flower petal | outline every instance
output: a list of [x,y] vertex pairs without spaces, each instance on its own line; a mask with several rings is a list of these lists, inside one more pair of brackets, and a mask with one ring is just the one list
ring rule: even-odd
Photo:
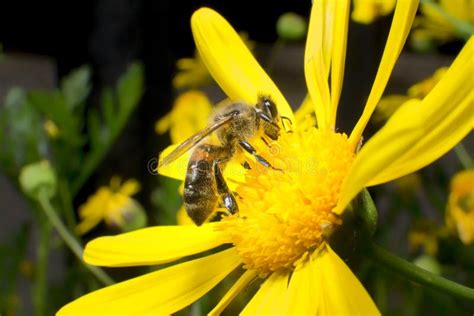
[[326,244],[326,249],[323,249],[314,255],[314,261],[311,266],[314,285],[318,290],[313,298],[313,302],[317,305],[318,310],[316,314],[321,315],[359,315],[363,316],[376,315],[380,315],[380,313],[369,295],[362,285],[352,272],[346,265],[330,247]]
[[285,116],[293,121],[293,113],[287,101],[274,83],[255,59],[238,34],[226,20],[216,12],[208,8],[201,8],[194,13],[191,20],[192,31],[197,48],[201,56],[209,71],[215,80],[231,100],[243,100],[251,104],[256,104],[259,95],[269,95],[277,105],[280,115]]
[[329,125],[334,129],[336,121],[337,110],[343,83],[345,63],[347,40],[348,26],[350,2],[346,0],[340,0],[335,2],[335,12],[333,30],[332,60],[331,69],[331,105],[329,115]]
[[383,55],[379,66],[378,71],[362,115],[353,130],[350,136],[350,141],[354,149],[356,148],[364,130],[372,114],[382,95],[395,64],[406,40],[415,16],[419,0],[405,0],[397,2],[391,27]]
[[308,260],[296,268],[292,274],[289,284],[286,299],[287,306],[285,310],[285,314],[290,315],[316,315],[317,307],[315,300],[315,298],[320,290],[314,282],[313,270],[318,268],[313,266],[314,263],[310,257]]
[[395,112],[384,127],[375,135],[371,138],[358,154],[342,187],[338,206],[334,211],[340,214],[352,198],[366,186],[382,183],[407,174],[425,166],[444,154],[465,136],[471,130],[473,125],[472,108],[473,104],[472,79],[473,68],[472,57],[472,52],[474,48],[474,38],[471,38],[444,77],[427,96],[423,101],[414,99],[407,102]]
[[391,118],[381,130],[368,141],[357,155],[345,180],[341,188],[340,196],[337,207],[332,211],[340,215],[349,203],[371,180],[375,175],[381,171],[394,161],[398,157],[402,156],[415,142],[423,137],[423,131],[418,128],[419,124],[417,121],[420,114],[416,111],[418,100],[410,100],[401,107]]
[[[451,149],[472,131],[474,120],[472,113],[474,102],[474,92],[471,92],[468,97],[464,99],[458,107],[456,108],[437,125],[430,130],[418,141],[405,152],[402,156],[389,166],[376,175],[367,185],[370,186],[381,184],[404,176],[422,168],[428,165],[439,158]],[[427,127],[435,124],[426,124]]]
[[420,105],[424,118],[419,128],[424,130],[424,136],[419,140],[385,169],[375,175],[368,185],[374,185],[390,181],[415,171],[431,163],[446,153],[465,137],[472,129],[474,125],[473,111],[474,107],[474,79],[472,75],[474,71],[473,55],[474,49],[474,38],[472,36],[453,64],[437,86],[425,98]]
[[[161,175],[173,178],[179,180],[184,181],[187,171],[187,167],[189,159],[190,159],[191,151],[188,151],[171,163],[164,166],[158,167],[158,173]],[[169,146],[164,150],[160,153],[159,161],[161,161],[177,147],[181,144],[174,144]],[[150,167],[155,167],[154,165]]]
[[276,315],[280,314],[284,307],[285,301],[284,299],[286,294],[289,274],[288,272],[273,272],[270,276],[262,285],[255,295],[246,306],[240,315],[244,316],[253,315]]
[[308,92],[315,107],[315,111],[319,128],[324,129],[328,129],[328,114],[330,110],[330,97],[329,86],[327,81],[329,70],[329,65],[325,65],[324,48],[324,16],[326,12],[325,2],[321,0],[316,0],[312,6],[305,51],[305,60],[304,69]]
[[220,315],[222,312],[229,304],[240,292],[242,290],[252,281],[258,276],[256,270],[246,270],[241,276],[233,285],[225,295],[208,315]]
[[152,227],[114,236],[101,237],[93,240],[87,244],[84,254],[84,259],[87,263],[95,265],[114,267],[127,266],[150,265],[159,264],[172,261],[185,256],[196,254],[229,242],[228,238],[224,232],[216,230],[216,224],[210,223],[199,226],[192,225],[176,226],[162,226]]
[[124,195],[131,196],[135,194],[140,191],[141,186],[139,182],[136,180],[134,179],[130,179],[123,183],[118,192]]
[[83,218],[81,222],[77,225],[75,229],[77,234],[79,235],[83,235],[90,231],[90,230],[96,226],[104,219],[104,215],[101,213],[97,213]]
[[129,280],[104,288],[86,295],[64,306],[56,315],[60,316],[89,315],[111,316],[120,315],[165,315],[173,313],[189,305],[204,295],[232,271],[242,263],[236,249],[232,248],[213,255],[179,264]]

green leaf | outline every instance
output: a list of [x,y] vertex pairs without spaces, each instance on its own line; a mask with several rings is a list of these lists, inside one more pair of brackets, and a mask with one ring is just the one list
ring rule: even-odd
[[65,103],[71,113],[77,106],[78,106],[84,103],[89,94],[91,90],[91,85],[90,81],[91,77],[91,70],[89,66],[85,65],[79,68],[74,70],[69,74],[61,80],[61,92],[64,98]]
[[92,151],[100,147],[104,141],[102,135],[102,130],[101,132],[102,127],[100,121],[98,113],[96,110],[91,110],[88,117],[88,123],[89,139]]
[[144,81],[144,77],[143,66],[138,63],[134,63],[129,66],[126,73],[119,79],[117,89],[118,100],[120,108],[129,110],[133,109],[140,99],[143,93]]
[[105,88],[101,96],[101,101],[102,111],[104,119],[106,125],[109,126],[114,124],[114,118],[116,110],[114,96],[113,92],[111,88]]
[[34,162],[47,155],[48,149],[47,141],[44,132],[41,118],[38,112],[29,103],[25,91],[20,88],[14,88],[9,91],[5,100],[5,107],[0,111],[2,135],[4,135],[0,144],[2,169],[4,169],[9,176],[16,178],[20,167],[27,163]]
[[360,194],[360,208],[357,208],[358,215],[360,215],[364,221],[367,229],[372,237],[375,232],[377,227],[378,215],[377,209],[371,196],[367,189],[364,189]]
[[64,125],[67,127],[71,125],[73,120],[72,116],[69,112],[66,106],[63,96],[57,91],[54,92],[42,91],[37,90],[35,91],[28,92],[28,101],[38,110],[50,119],[54,121],[57,125]]
[[82,125],[82,117],[71,112],[69,110],[66,104],[64,96],[58,91],[51,92],[43,91],[32,91],[28,93],[28,102],[48,119],[52,120],[58,127],[60,132],[59,137],[67,142],[63,143],[63,145],[69,148],[82,146],[84,140],[80,128]]
[[[135,63],[130,66],[125,74],[119,78],[115,93],[109,90],[105,90],[102,96],[102,110],[104,124],[102,124],[98,113],[90,115],[88,122],[89,138],[91,142],[91,150],[83,161],[80,173],[73,182],[72,187],[72,194],[75,195],[101,162],[114,142],[115,142],[125,126],[133,110],[138,104],[143,93],[144,86],[143,67],[140,63]],[[114,104],[116,99],[118,104]]]

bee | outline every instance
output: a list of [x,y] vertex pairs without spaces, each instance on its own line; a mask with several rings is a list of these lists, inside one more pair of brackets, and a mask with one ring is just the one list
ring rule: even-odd
[[[262,140],[268,145],[264,135],[272,140],[277,140],[280,134],[280,128],[278,124],[282,118],[290,119],[284,117],[280,118],[275,104],[269,97],[261,96],[255,106],[242,102],[232,102],[219,109],[212,115],[208,126],[186,140],[160,161],[159,167],[167,165],[175,160],[189,150],[193,149],[188,163],[183,195],[185,208],[189,217],[199,226],[203,224],[213,214],[218,207],[223,207],[231,215],[239,211],[234,195],[229,189],[223,175],[226,165],[238,150],[243,150],[254,156],[257,162],[266,167],[276,169],[266,159],[259,155],[257,151],[248,141],[259,132],[263,132]],[[215,145],[205,140],[210,134],[215,132],[221,144]],[[244,161],[243,166],[248,169],[250,165]]]

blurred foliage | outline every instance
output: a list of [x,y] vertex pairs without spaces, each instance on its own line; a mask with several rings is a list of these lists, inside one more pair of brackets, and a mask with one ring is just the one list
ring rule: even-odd
[[[31,262],[26,260],[26,247],[29,237],[29,226],[24,227],[0,247],[0,315],[15,315],[24,313],[21,302],[17,295],[17,286],[22,270],[31,271],[28,276],[31,286],[31,292],[35,315],[50,315],[62,305],[74,298],[87,292],[98,288],[101,284],[91,274],[101,274],[95,270],[87,269],[78,261],[73,261],[68,267],[63,280],[57,284],[48,280],[48,268],[51,251],[64,244],[53,238],[53,227],[46,217],[42,204],[37,202],[39,195],[49,199],[49,207],[59,216],[65,218],[67,229],[73,233],[76,222],[76,215],[73,204],[74,199],[81,188],[103,159],[124,128],[133,111],[139,103],[144,91],[144,80],[143,67],[138,63],[133,63],[118,80],[115,87],[107,87],[99,91],[92,87],[92,69],[88,66],[83,66],[73,71],[61,80],[58,88],[51,91],[41,90],[28,90],[18,87],[11,89],[8,93],[0,110],[0,172],[4,174],[20,189],[20,185],[32,210],[31,225],[38,228],[32,232],[37,243],[35,259]],[[90,102],[99,96],[100,103],[94,107]],[[70,236],[74,240],[78,240],[77,236]]]
[[[143,94],[143,70],[141,65],[137,63],[130,66],[126,73],[119,80],[115,89],[105,88],[101,93],[100,104],[98,108],[86,107],[86,102],[90,96],[92,90],[91,83],[91,70],[87,65],[73,71],[61,81],[60,87],[53,91],[26,91],[21,88],[14,88],[8,94],[5,101],[5,105],[0,112],[0,149],[3,153],[0,157],[0,170],[13,179],[16,179],[22,166],[44,159],[50,160],[60,178],[65,178],[71,181],[73,192],[77,192],[87,179],[118,136]],[[52,122],[57,128],[57,135],[49,136],[44,126],[46,122]],[[88,116],[87,122],[83,119]]]
[[30,227],[24,224],[11,238],[10,243],[1,244],[0,247],[0,268],[0,289],[0,314],[4,315],[14,315],[16,310],[19,308],[19,299],[17,295],[18,280],[18,276],[22,274],[30,278],[32,271],[26,275],[24,269],[22,272],[22,264],[24,260],[30,232]]

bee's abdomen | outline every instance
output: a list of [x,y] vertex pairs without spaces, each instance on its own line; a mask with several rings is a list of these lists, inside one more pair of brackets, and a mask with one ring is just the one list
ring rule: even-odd
[[196,148],[191,156],[188,166],[184,189],[184,204],[189,217],[198,225],[201,225],[212,213],[217,205],[218,197],[216,193],[216,186],[212,166],[214,162],[214,158],[209,149],[209,145],[201,145]]

